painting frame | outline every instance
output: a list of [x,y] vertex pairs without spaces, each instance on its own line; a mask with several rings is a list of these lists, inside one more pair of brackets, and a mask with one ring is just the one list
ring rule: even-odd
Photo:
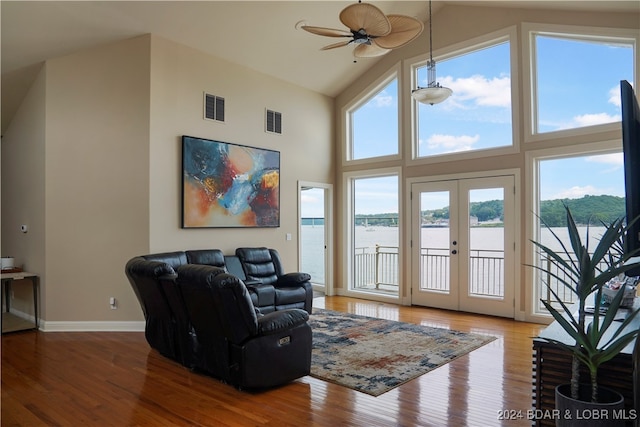
[[181,185],[182,189],[181,224],[182,229],[199,228],[271,228],[280,227],[280,151],[202,138],[182,135],[182,170]]

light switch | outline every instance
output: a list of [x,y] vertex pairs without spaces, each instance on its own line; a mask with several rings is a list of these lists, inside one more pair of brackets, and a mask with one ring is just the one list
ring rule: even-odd
[[286,239],[287,241],[291,241],[292,239],[292,234],[290,233],[286,233]]

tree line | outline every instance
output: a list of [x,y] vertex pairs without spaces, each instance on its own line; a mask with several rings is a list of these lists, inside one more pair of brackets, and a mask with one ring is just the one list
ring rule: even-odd
[[[625,198],[608,195],[592,196],[588,195],[578,199],[564,199],[546,200],[540,202],[540,212],[535,212],[549,227],[566,227],[566,214],[564,204],[569,207],[577,224],[584,225],[588,224],[593,225],[608,224],[621,217],[625,217]],[[500,221],[504,220],[503,200],[492,200],[491,201],[475,202],[470,203],[470,215],[477,218],[479,222]],[[380,213],[380,214],[356,215],[355,220],[356,225],[375,226],[398,226],[398,213]],[[433,223],[449,220],[449,206],[438,209],[422,211],[423,223]]]

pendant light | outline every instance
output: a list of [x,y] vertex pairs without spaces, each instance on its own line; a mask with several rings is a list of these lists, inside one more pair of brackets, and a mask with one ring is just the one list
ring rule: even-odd
[[452,90],[448,88],[440,86],[440,84],[436,82],[436,63],[433,59],[432,54],[432,21],[431,0],[429,0],[429,50],[430,58],[427,63],[428,79],[428,87],[419,87],[411,92],[412,98],[421,103],[433,105],[441,102],[447,99],[452,94]]

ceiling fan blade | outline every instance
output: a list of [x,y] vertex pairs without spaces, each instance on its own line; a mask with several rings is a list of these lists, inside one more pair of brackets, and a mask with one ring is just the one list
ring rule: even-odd
[[351,40],[347,40],[349,41],[344,41],[328,45],[321,48],[321,50],[327,50],[336,48],[346,46],[350,43],[351,43]]
[[348,6],[342,10],[339,16],[341,22],[353,31],[357,32],[362,29],[370,36],[379,37],[385,36],[391,32],[391,25],[385,14],[378,8],[372,4],[364,3],[358,3]]
[[387,49],[381,47],[377,45],[375,40],[372,40],[370,45],[365,44],[361,44],[357,46],[354,50],[354,56],[359,58],[374,57],[381,56],[391,51]]
[[353,36],[351,32],[343,30],[327,28],[322,27],[310,26],[301,26],[301,28],[311,33],[318,35],[332,37],[351,37]]
[[381,48],[390,49],[398,48],[407,44],[412,41],[420,35],[424,28],[424,24],[420,21],[411,17],[403,15],[387,15],[392,27],[392,31],[386,36],[376,38],[375,41]]

